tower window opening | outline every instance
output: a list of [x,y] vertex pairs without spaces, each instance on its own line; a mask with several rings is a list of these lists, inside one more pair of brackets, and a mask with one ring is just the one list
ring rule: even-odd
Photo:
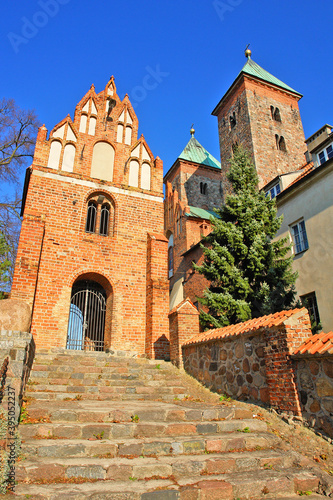
[[109,231],[109,220],[110,210],[110,206],[107,202],[102,205],[101,211],[100,226],[100,234],[103,235],[107,236]]
[[97,211],[97,207],[94,201],[89,201],[88,206],[87,214],[86,225],[85,231],[88,232],[94,233],[95,232],[96,218]]
[[237,121],[236,120],[236,116],[234,111],[231,117],[230,115],[229,121],[230,119],[230,128],[233,129],[236,125]]
[[285,140],[283,136],[280,136],[276,134],[275,133],[276,147],[278,150],[286,152],[287,150]]
[[207,195],[207,183],[200,182],[200,193],[204,195]]
[[274,121],[281,122],[281,117],[280,113],[279,108],[274,108],[274,106],[270,106],[271,116]]
[[281,136],[279,140],[279,145],[278,149],[282,151],[286,152],[286,145],[285,140],[283,136]]

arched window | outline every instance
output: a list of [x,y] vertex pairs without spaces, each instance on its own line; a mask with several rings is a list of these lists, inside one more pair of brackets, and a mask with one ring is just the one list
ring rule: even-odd
[[129,145],[131,144],[132,134],[132,128],[130,126],[126,126],[125,133],[125,144]]
[[271,116],[274,121],[275,121],[281,122],[281,117],[280,113],[279,108],[274,108],[274,106],[270,106]]
[[200,182],[200,193],[204,195],[208,194],[207,193],[207,183]]
[[283,136],[281,136],[279,140],[279,150],[286,152],[286,145],[285,140]]
[[95,202],[93,201],[89,201],[88,206],[87,213],[86,226],[85,231],[88,232],[94,233],[95,232],[96,222],[97,206]]
[[180,235],[182,230],[182,212],[180,208],[178,208],[177,215],[177,220],[176,225],[177,235]]
[[230,116],[229,121],[230,119],[230,128],[233,129],[236,125],[237,124],[235,112],[232,112],[234,113]]
[[139,185],[139,163],[135,160],[131,160],[130,164],[129,173],[129,186],[136,187],[140,186]]
[[62,170],[69,172],[73,172],[75,156],[76,149],[74,145],[72,144],[66,144],[65,148],[64,149],[64,153],[62,165]]
[[107,236],[109,231],[109,223],[110,209],[110,205],[107,203],[103,203],[101,210],[100,223],[100,234],[103,235]]
[[84,133],[86,133],[87,119],[88,118],[87,115],[83,114],[82,113],[80,120],[79,132]]
[[280,122],[281,122],[281,117],[280,113],[279,108],[275,108],[274,115],[274,120]]
[[115,154],[114,148],[109,143],[101,141],[102,142],[97,142],[94,146],[93,151],[91,171],[91,177],[99,179],[108,181],[112,181],[113,179],[114,158]]
[[173,248],[171,245],[168,250],[168,272],[169,278],[173,276]]
[[173,275],[173,269],[174,265],[173,260],[173,235],[171,234],[169,238],[168,245],[168,276],[170,279]]
[[121,143],[122,141],[123,143],[123,132],[124,128],[123,124],[118,124],[117,131],[117,142]]
[[94,136],[95,134],[97,120],[96,117],[90,117],[89,126],[88,134]]
[[141,173],[141,188],[144,189],[150,190],[151,178],[151,168],[149,164],[148,163],[144,163],[142,164]]
[[57,141],[53,141],[51,144],[48,162],[48,166],[49,168],[58,169],[59,167],[60,158],[62,147],[62,146],[61,142]]

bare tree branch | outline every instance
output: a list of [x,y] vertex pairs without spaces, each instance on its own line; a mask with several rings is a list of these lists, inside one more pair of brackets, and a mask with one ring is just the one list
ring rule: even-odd
[[[4,183],[8,185],[18,185],[22,171],[31,161],[33,157],[34,149],[39,122],[34,111],[20,109],[16,104],[14,100],[3,98],[0,102],[0,180],[2,189]],[[16,192],[12,199],[5,199],[1,194],[0,205],[0,240],[1,244],[0,253],[1,257],[0,262],[0,290],[3,289],[9,290],[13,275],[20,230],[21,223],[20,215],[21,198]]]
[[0,180],[18,183],[18,175],[22,167],[26,165],[28,160],[33,158],[33,154],[36,137],[37,129],[39,125],[35,112],[30,110],[26,111],[19,108],[12,99],[4,99],[0,100]]

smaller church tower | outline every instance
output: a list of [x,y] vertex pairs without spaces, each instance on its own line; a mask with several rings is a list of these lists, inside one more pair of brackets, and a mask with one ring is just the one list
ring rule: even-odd
[[210,217],[215,215],[214,208],[220,207],[222,202],[222,188],[221,165],[194,137],[195,130],[191,128],[191,138],[182,152],[164,177],[165,189],[164,214],[165,220],[165,233],[168,240],[168,272],[170,296],[170,310],[188,296],[194,304],[208,284],[203,277],[198,275],[193,279],[194,272],[192,262],[199,262],[202,257],[200,242],[211,230]]
[[228,159],[232,156],[233,148],[237,145],[241,145],[251,152],[258,175],[260,189],[278,175],[295,170],[305,163],[305,139],[299,111],[298,102],[302,95],[266,71],[251,59],[251,51],[247,49],[245,53],[247,61],[237,77],[215,108],[212,113],[218,120],[222,174],[224,182],[229,168]]

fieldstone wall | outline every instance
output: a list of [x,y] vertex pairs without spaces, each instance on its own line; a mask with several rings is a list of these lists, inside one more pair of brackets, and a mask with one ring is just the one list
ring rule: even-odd
[[238,399],[246,400],[250,399],[267,403],[269,400],[269,393],[266,378],[265,349],[265,341],[263,335],[252,336],[243,336],[237,339],[221,340],[211,343],[205,343],[194,346],[185,347],[183,354],[184,366],[185,370],[202,383],[214,391]]
[[311,426],[322,430],[333,439],[333,355],[328,355],[323,357],[317,357],[313,356],[296,358],[294,359],[297,375],[297,382],[303,419]]
[[304,308],[287,311],[283,311],[242,323],[204,332],[184,343],[182,347],[184,368],[190,374],[212,390],[236,399],[256,401],[260,403],[267,403],[273,408],[280,412],[285,412],[290,415],[301,416],[301,409],[297,387],[295,369],[291,356],[296,349],[312,336],[310,321],[308,311]]

